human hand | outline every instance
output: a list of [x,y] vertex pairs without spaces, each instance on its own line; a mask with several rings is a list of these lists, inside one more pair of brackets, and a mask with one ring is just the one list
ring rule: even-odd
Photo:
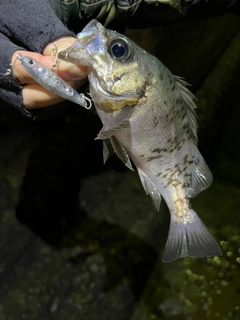
[[[54,63],[55,57],[51,55],[52,53],[52,45],[55,44],[58,50],[62,48],[67,48],[74,43],[76,39],[72,37],[66,37],[57,40],[47,45],[43,51],[43,54],[27,51],[23,51],[19,50],[15,51],[12,57],[11,62],[13,66],[13,75],[17,80],[19,84],[24,84],[22,91],[23,101],[24,106],[28,109],[31,109],[47,107],[58,103],[65,100],[51,92],[36,82],[27,72],[20,63],[18,63],[17,54],[26,55],[33,58],[50,69]],[[86,80],[87,74],[87,68],[84,66],[76,65],[62,60],[58,60],[56,74],[66,81],[76,90],[80,88]]]

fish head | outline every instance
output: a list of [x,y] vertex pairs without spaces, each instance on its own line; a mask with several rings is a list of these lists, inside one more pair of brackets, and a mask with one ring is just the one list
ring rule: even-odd
[[77,40],[72,46],[65,50],[69,61],[74,60],[74,62],[88,67],[88,73],[90,85],[90,90],[94,100],[99,100],[98,107],[107,112],[119,111],[127,105],[132,106],[137,105],[139,100],[143,98],[145,93],[146,87],[148,83],[146,75],[146,67],[147,63],[143,63],[144,57],[147,53],[143,49],[139,47],[132,41],[118,32],[107,29],[96,20],[92,20],[77,36]]

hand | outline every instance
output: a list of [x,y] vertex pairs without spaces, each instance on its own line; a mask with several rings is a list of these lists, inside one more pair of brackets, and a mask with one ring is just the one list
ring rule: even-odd
[[[66,37],[57,40],[47,45],[44,50],[42,55],[38,53],[27,51],[20,51],[22,50],[15,51],[12,57],[11,62],[13,66],[13,75],[17,80],[19,84],[25,84],[22,90],[23,102],[24,106],[28,109],[31,109],[47,107],[58,103],[64,100],[60,97],[54,94],[36,82],[25,70],[17,58],[17,54],[26,55],[33,58],[49,68],[51,68],[54,63],[55,57],[51,56],[52,52],[52,45],[55,44],[58,50],[62,48],[66,48],[73,44],[77,40],[72,37]],[[86,80],[87,74],[87,67],[78,65],[77,66],[70,63],[62,60],[58,60],[56,74],[70,84],[74,89],[78,90],[83,84]]]

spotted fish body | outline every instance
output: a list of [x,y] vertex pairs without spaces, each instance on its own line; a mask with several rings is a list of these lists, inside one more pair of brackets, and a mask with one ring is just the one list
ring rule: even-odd
[[156,58],[149,54],[130,40],[116,32],[105,29],[97,20],[92,20],[78,36],[76,43],[68,49],[61,53],[61,57],[70,61],[88,66],[90,92],[103,126],[97,138],[104,141],[104,162],[110,156],[112,148],[121,160],[130,168],[132,168],[130,158],[135,165],[146,193],[150,195],[158,211],[159,209],[162,195],[167,204],[171,215],[169,234],[164,254],[163,261],[170,261],[182,257],[200,257],[220,255],[221,250],[216,242],[191,206],[189,199],[195,196],[210,185],[212,181],[212,176],[210,171],[197,148],[197,141],[194,97],[186,87],[186,83],[181,78],[173,76],[169,70]]

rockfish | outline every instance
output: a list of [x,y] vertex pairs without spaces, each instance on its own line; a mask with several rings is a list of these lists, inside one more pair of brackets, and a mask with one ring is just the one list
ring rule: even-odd
[[132,170],[131,159],[138,171],[143,186],[146,192],[152,198],[157,210],[159,210],[162,195],[168,207],[171,215],[170,226],[163,261],[169,261],[184,257],[200,257],[221,255],[221,249],[191,206],[189,199],[194,197],[200,192],[208,187],[212,181],[212,175],[197,147],[197,126],[195,112],[194,96],[186,87],[187,83],[181,78],[174,76],[158,59],[148,53],[126,37],[114,31],[106,29],[96,20],[92,20],[77,36],[76,42],[66,50],[59,52],[59,57],[74,63],[88,66],[88,76],[90,87],[90,93],[103,126],[97,138],[103,140],[104,163],[114,150],[121,160]]

